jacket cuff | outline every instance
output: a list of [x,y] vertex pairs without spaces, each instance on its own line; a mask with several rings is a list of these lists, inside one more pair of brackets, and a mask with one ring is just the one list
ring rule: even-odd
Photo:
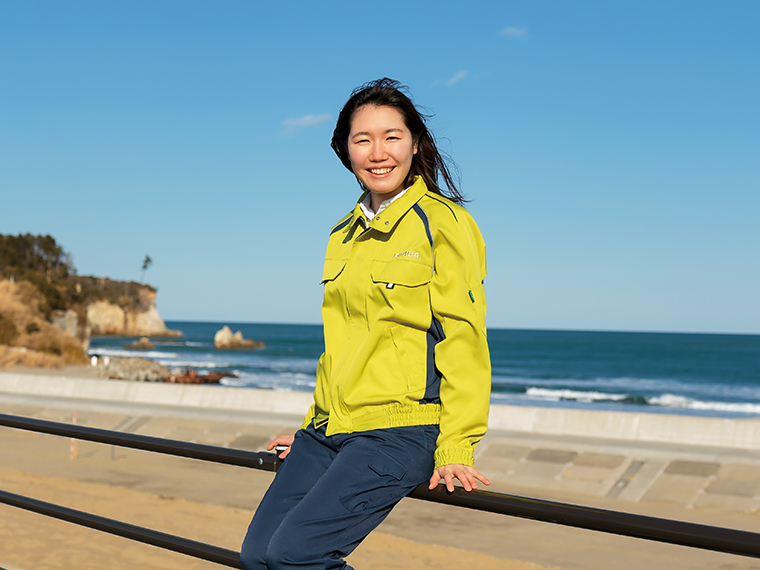
[[474,466],[474,459],[473,450],[468,448],[454,447],[436,449],[434,457],[435,461],[435,468],[450,464],[462,464],[470,466]]

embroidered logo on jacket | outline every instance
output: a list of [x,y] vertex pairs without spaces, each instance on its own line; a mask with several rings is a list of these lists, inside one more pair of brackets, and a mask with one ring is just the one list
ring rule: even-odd
[[419,252],[410,251],[406,251],[404,252],[394,253],[393,257],[395,258],[400,257],[409,257],[417,259],[421,258]]

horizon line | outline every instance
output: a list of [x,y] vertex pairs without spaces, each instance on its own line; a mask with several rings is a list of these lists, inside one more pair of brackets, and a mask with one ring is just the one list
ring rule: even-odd
[[[635,334],[660,334],[683,335],[704,335],[727,336],[760,336],[760,332],[741,332],[689,331],[643,330],[608,329],[558,328],[520,327],[487,326],[487,330],[501,330],[519,332],[565,332],[588,333]],[[322,323],[309,322],[280,322],[246,321],[208,320],[164,319],[165,323],[173,322],[182,323],[198,323],[238,325],[268,325],[301,326],[322,326]]]

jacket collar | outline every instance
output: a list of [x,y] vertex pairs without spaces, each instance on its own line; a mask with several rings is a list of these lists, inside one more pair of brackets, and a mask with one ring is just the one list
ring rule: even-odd
[[[422,197],[427,191],[427,187],[421,176],[416,176],[414,182],[403,195],[396,200],[369,221],[368,228],[385,233],[389,233],[394,228],[396,224]],[[366,219],[360,205],[368,193],[366,190],[360,198],[355,207],[353,213],[353,221],[351,225],[358,223],[360,219]]]

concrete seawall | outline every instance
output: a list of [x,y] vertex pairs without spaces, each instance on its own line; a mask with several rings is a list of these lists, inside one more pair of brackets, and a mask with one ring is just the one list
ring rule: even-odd
[[[658,414],[617,412],[492,405],[489,421],[490,429],[530,434],[612,439],[620,441],[662,443],[754,450],[760,449],[760,418],[732,419]],[[312,401],[310,393],[235,388],[222,386],[145,383],[48,375],[34,375],[0,372],[0,392],[31,395],[195,407],[209,409],[232,410],[288,414],[302,417]]]
[[492,406],[489,422],[490,429],[541,434],[613,439],[618,440],[707,446],[742,449],[760,449],[760,418],[734,419],[641,413],[575,410],[569,409],[505,406]]

